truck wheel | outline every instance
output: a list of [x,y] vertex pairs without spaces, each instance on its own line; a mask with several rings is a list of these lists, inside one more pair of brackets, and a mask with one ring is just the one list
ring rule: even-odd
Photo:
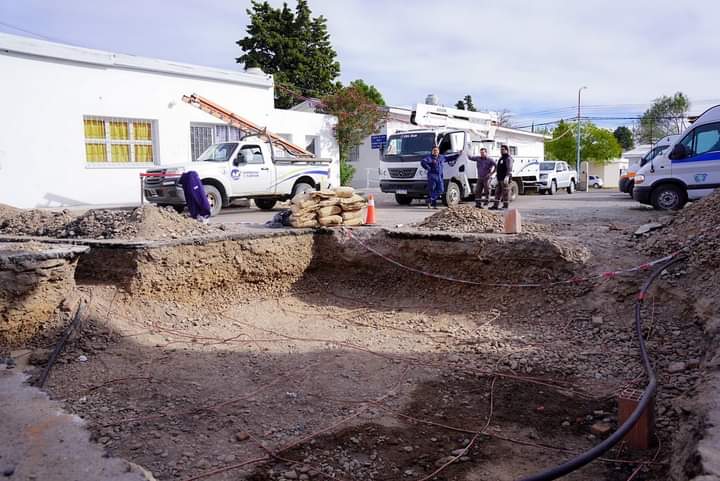
[[573,194],[575,191],[575,181],[571,179],[570,184],[567,188],[567,193],[569,194]]
[[448,185],[447,189],[443,197],[443,202],[446,206],[451,207],[457,206],[460,202],[461,198],[461,192],[460,187],[456,183],[451,181]]
[[205,184],[204,187],[208,201],[210,205],[211,216],[215,216],[218,215],[222,208],[222,196],[219,190],[215,186]]
[[677,210],[683,207],[686,202],[686,194],[678,187],[671,184],[667,184],[656,187],[652,192],[651,197],[651,202],[654,208],[660,210]]
[[291,198],[294,198],[296,195],[308,192],[315,191],[315,187],[309,184],[302,182],[300,182],[295,185],[293,189]]
[[275,199],[266,199],[261,198],[257,199],[254,199],[255,205],[259,208],[263,210],[271,210],[276,204],[277,200]]
[[549,189],[548,192],[550,195],[554,195],[557,191],[557,184],[556,180],[553,180]]
[[593,184],[593,188],[598,189],[600,189],[600,185],[598,183],[594,183],[596,184]]
[[515,201],[519,194],[520,189],[516,181],[511,181],[509,185],[509,200],[511,201]]
[[395,194],[395,198],[396,202],[400,205],[408,205],[412,204],[413,198],[408,196],[409,195],[401,194]]

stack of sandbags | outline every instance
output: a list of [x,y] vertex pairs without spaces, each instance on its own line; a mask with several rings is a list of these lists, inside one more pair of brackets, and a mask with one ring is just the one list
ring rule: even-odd
[[320,207],[319,202],[311,197],[309,194],[299,194],[291,201],[291,210],[290,223],[293,228],[318,227],[317,216],[317,212]]
[[305,227],[351,225],[362,225],[364,221],[363,210],[368,202],[362,197],[354,193],[354,189],[350,187],[339,187],[332,190],[323,190],[300,195],[292,200],[292,207],[291,226],[296,227]]

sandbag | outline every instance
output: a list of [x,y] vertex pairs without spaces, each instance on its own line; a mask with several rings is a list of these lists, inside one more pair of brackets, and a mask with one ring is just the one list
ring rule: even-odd
[[292,215],[290,216],[290,220],[294,220],[298,222],[302,222],[313,221],[317,218],[315,213],[309,213],[311,214],[297,215]]
[[342,208],[343,212],[357,211],[363,209],[367,206],[364,202],[362,203],[348,204],[342,205]]
[[318,221],[320,225],[325,226],[334,225],[338,225],[342,224],[343,218],[339,215],[330,215],[332,216],[323,217],[319,218]]
[[296,219],[291,218],[290,223],[291,226],[295,228],[309,228],[318,227],[318,222],[314,219],[306,221],[299,221]]
[[341,197],[340,202],[341,205],[348,204],[352,204],[360,202],[366,202],[364,198],[359,195],[355,194],[348,197],[344,197],[340,196]]
[[350,198],[352,197],[354,193],[354,189],[351,187],[338,187],[335,189],[335,193],[338,197],[345,198]]
[[318,200],[328,199],[334,197],[336,197],[336,193],[332,190],[322,190],[320,191],[312,192],[311,195],[312,198]]
[[321,206],[318,204],[306,207],[301,207],[297,204],[291,204],[291,210],[293,215],[300,216],[316,212]]
[[362,219],[363,215],[363,211],[361,210],[357,210],[355,211],[351,211],[343,212],[341,215],[344,221],[350,220],[353,219]]
[[334,205],[336,206],[332,206],[322,207],[317,211],[317,216],[321,218],[331,216],[337,214],[341,214],[342,210],[340,206]]
[[357,218],[348,219],[343,221],[343,225],[352,226],[359,225],[363,225],[364,221],[361,217],[357,217]]
[[324,207],[338,205],[340,204],[340,198],[338,197],[333,197],[323,200],[321,200],[318,204],[320,207]]

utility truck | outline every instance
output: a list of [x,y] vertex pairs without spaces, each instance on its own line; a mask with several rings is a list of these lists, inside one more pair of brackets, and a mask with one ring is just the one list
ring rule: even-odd
[[720,104],[705,111],[672,142],[670,147],[649,161],[638,170],[634,178],[633,198],[641,203],[653,205],[656,209],[669,210],[681,209],[688,200],[698,199],[711,193],[720,186]]
[[[418,129],[398,130],[389,136],[383,151],[381,165],[378,170],[381,192],[393,193],[398,204],[409,205],[415,199],[424,199],[427,195],[427,173],[421,166],[422,159],[430,154],[433,146],[437,146],[447,162],[443,169],[445,188],[443,202],[449,206],[456,205],[463,200],[472,198],[477,178],[477,167],[471,157],[479,155],[481,148],[487,148],[489,156],[495,159],[499,157],[500,144],[510,144],[511,154],[518,149],[508,139],[529,138],[539,143],[541,153],[543,136],[497,126],[497,117],[491,113],[471,112],[431,105],[418,104],[411,118],[411,122],[418,125]],[[511,199],[529,189],[537,189],[540,178],[539,165],[543,155],[522,157],[514,155],[514,163],[510,188]]]
[[274,134],[269,132],[199,96],[183,96],[184,101],[201,109],[237,128],[245,135],[241,140],[217,143],[209,146],[196,161],[148,170],[143,185],[143,194],[148,201],[163,206],[172,206],[181,212],[185,206],[185,198],[179,181],[182,173],[192,170],[197,172],[202,182],[211,207],[211,215],[216,215],[235,199],[252,199],[260,209],[271,210],[278,201],[286,200],[302,192],[340,186],[338,159],[322,159]]

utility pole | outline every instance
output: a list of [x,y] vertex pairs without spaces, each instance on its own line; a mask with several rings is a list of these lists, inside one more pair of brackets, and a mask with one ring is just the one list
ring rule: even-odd
[[[580,174],[580,142],[581,138],[580,133],[580,109],[581,91],[588,88],[586,86],[582,86],[578,91],[577,117],[576,128],[576,171],[579,178]],[[587,185],[585,189],[587,191]]]

